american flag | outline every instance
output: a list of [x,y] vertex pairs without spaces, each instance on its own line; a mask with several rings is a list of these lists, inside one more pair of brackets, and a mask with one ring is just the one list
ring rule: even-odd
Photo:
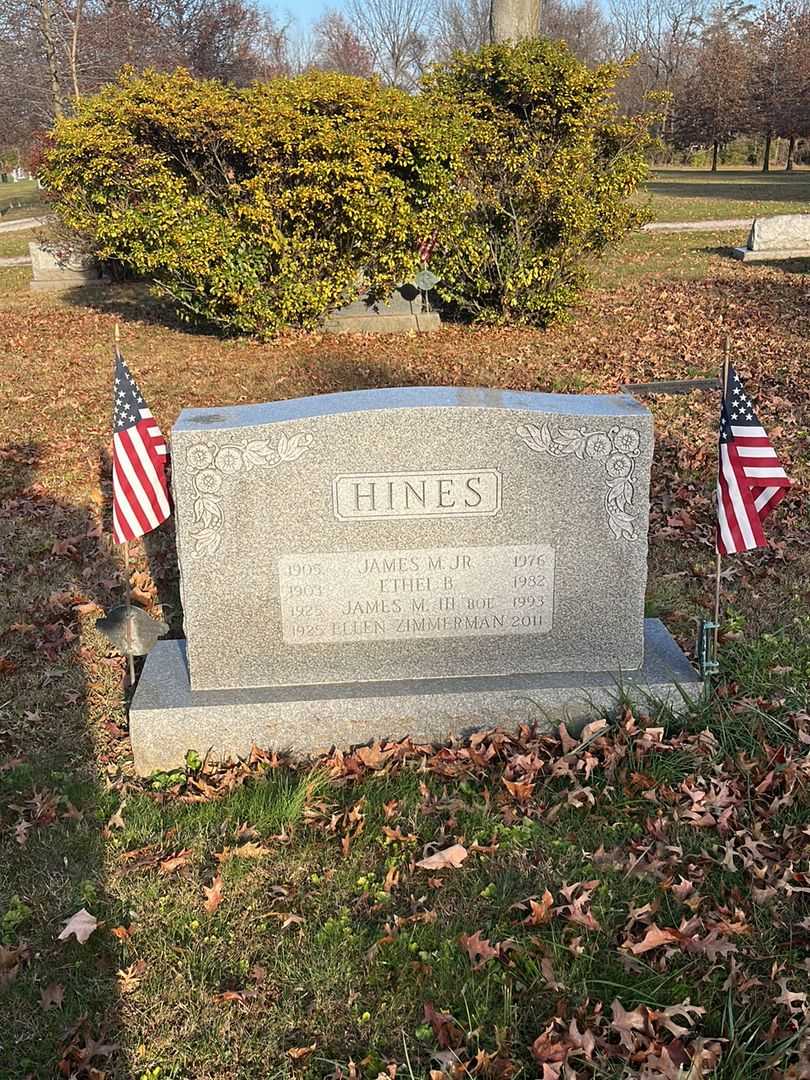
[[720,423],[717,498],[718,525],[716,542],[718,554],[725,555],[747,551],[767,545],[762,522],[783,498],[790,483],[736,371],[729,364],[724,389]]
[[125,543],[158,527],[171,514],[165,471],[167,448],[166,442],[122,356],[116,350],[113,419],[113,532],[116,543]]
[[437,238],[437,232],[435,231],[430,237],[426,237],[420,244],[418,251],[418,256],[423,263],[427,263],[435,250]]

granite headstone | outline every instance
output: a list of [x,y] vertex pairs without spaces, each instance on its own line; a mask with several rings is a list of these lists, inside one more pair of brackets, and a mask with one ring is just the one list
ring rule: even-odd
[[440,315],[426,306],[423,292],[410,282],[397,287],[386,301],[371,299],[368,295],[361,296],[330,313],[324,323],[324,329],[330,334],[361,333],[385,334],[415,332],[424,333],[439,329],[441,325]]
[[454,388],[411,388],[338,394],[259,405],[183,410],[172,432],[173,484],[186,642],[159,642],[148,658],[130,715],[137,766],[145,772],[179,763],[188,748],[221,756],[247,753],[253,742],[306,752],[378,737],[433,737],[495,721],[583,715],[608,701],[620,681],[635,692],[681,701],[678,683],[695,690],[698,678],[661,625],[644,618],[650,471],[653,449],[652,415],[629,396],[552,395]]
[[800,213],[754,218],[746,246],[734,248],[732,252],[733,256],[742,261],[766,261],[799,258],[810,258],[810,213]]
[[62,291],[80,287],[96,287],[107,283],[97,263],[89,256],[80,253],[60,250],[32,241],[29,245],[32,269],[31,291]]

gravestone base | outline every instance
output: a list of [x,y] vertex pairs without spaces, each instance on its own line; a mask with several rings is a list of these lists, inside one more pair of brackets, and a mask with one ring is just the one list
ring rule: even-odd
[[323,326],[326,332],[337,335],[351,333],[395,334],[412,332],[423,333],[435,331],[441,328],[441,320],[438,312],[423,312],[408,314],[333,315],[329,317]]
[[103,277],[97,273],[81,273],[68,271],[61,274],[57,277],[32,279],[28,286],[31,292],[63,292],[79,288],[96,288],[108,285],[110,283],[108,278]]
[[324,322],[324,331],[333,334],[358,333],[383,333],[431,332],[441,328],[441,320],[438,311],[424,311],[422,294],[412,284],[403,284],[397,288],[386,302],[371,301],[367,298],[359,298],[332,312]]
[[191,692],[183,640],[160,640],[148,656],[130,708],[130,732],[136,767],[141,776],[183,767],[189,748],[216,761],[247,757],[253,745],[307,755],[385,738],[397,740],[409,735],[419,742],[442,741],[447,737],[497,725],[509,727],[534,720],[551,728],[562,722],[580,723],[616,703],[620,689],[636,703],[662,702],[678,712],[702,693],[703,683],[662,623],[654,618],[644,620],[645,660],[641,669],[628,673],[585,672],[451,678]]
[[753,251],[746,247],[734,247],[731,252],[733,258],[743,262],[776,261],[791,259],[810,259],[810,247],[789,249]]
[[103,275],[100,267],[89,256],[72,252],[55,252],[38,242],[31,241],[28,246],[32,268],[32,279],[29,286],[32,292],[60,292],[78,288],[93,288],[108,284],[110,279]]

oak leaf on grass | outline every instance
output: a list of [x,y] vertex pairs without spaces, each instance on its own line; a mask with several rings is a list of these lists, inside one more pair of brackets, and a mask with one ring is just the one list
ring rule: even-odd
[[627,941],[621,947],[638,956],[664,945],[670,945],[679,941],[682,936],[676,931],[658,927],[654,922],[648,929],[644,937],[641,941],[634,943]]
[[98,928],[98,920],[83,907],[67,921],[65,927],[58,936],[58,940],[66,941],[72,934],[80,944],[85,944],[91,935]]
[[455,844],[415,863],[417,867],[429,870],[435,870],[460,867],[468,855],[467,849],[462,844]]
[[222,901],[223,883],[221,875],[217,874],[210,887],[204,886],[205,899],[204,906],[207,913],[212,914],[216,911]]
[[289,1048],[286,1052],[288,1057],[294,1061],[299,1061],[304,1059],[315,1051],[317,1044],[314,1043],[308,1046]]
[[470,960],[473,971],[479,971],[491,959],[495,958],[499,955],[498,949],[493,947],[489,940],[481,936],[480,930],[471,935],[461,934],[459,941],[462,948],[467,954]]

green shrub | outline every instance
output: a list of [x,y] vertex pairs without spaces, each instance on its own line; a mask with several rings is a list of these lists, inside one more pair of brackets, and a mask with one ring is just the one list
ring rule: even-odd
[[460,133],[455,122],[425,109],[425,101],[368,80],[320,72],[239,89],[177,72],[171,75],[123,73],[118,82],[79,103],[75,116],[57,122],[40,174],[66,227],[83,236],[95,253],[153,281],[173,302],[179,314],[206,320],[230,332],[271,334],[288,325],[313,326],[320,316],[354,292],[360,272],[370,292],[384,294],[416,269],[418,243],[455,212],[460,199],[451,191]]
[[355,293],[360,275],[371,294],[383,296],[416,269],[419,243],[436,232],[433,266],[444,278],[438,292],[458,310],[478,319],[545,324],[564,312],[581,292],[587,261],[646,217],[628,198],[646,175],[649,118],[619,119],[610,92],[621,68],[607,65],[591,71],[561,44],[537,40],[461,54],[429,73],[419,96],[381,87],[376,81],[320,72],[239,89],[177,72],[171,75],[123,73],[118,82],[79,103],[75,116],[57,121],[41,172],[63,222],[96,254],[154,282],[184,317],[203,319],[229,332],[272,334],[291,324],[312,328],[325,313]]
[[646,151],[653,141],[648,131],[652,118],[619,118],[611,92],[622,67],[607,65],[591,69],[576,60],[562,43],[536,40],[485,47],[476,54],[456,54],[448,65],[436,68],[425,80],[424,97],[435,115],[456,111],[468,133],[458,180],[458,193],[468,204],[452,222],[453,236],[438,249],[434,262],[443,279],[439,293],[475,318],[545,325],[560,315],[577,299],[585,279],[585,263],[646,219],[647,213],[628,200],[647,173]]

